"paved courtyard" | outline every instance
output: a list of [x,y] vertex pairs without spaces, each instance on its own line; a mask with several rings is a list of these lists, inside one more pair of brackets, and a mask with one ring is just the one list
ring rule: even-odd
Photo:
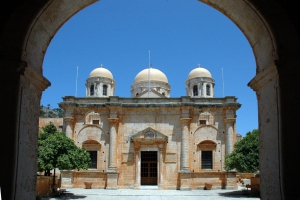
[[170,190],[140,190],[122,189],[116,190],[94,189],[81,189],[78,188],[74,189],[67,189],[67,192],[59,197],[55,198],[43,198],[43,200],[68,199],[73,199],[96,200],[181,200],[185,199],[192,200],[218,200],[222,199],[231,200],[229,199],[238,200],[249,200],[254,199],[258,200],[259,198],[255,197],[251,197],[250,194],[243,194],[242,189],[234,190],[194,190],[190,191]]

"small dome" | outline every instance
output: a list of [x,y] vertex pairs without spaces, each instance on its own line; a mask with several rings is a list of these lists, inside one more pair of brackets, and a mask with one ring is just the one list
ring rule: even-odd
[[207,69],[200,67],[194,69],[189,73],[188,78],[189,79],[200,77],[207,77],[212,78],[211,74]]
[[[165,74],[159,70],[158,69],[150,68],[150,76],[150,80],[155,81],[159,81],[168,83],[168,80]],[[148,81],[148,71],[149,69],[145,69],[143,70],[137,74],[134,80],[135,83],[144,81]]]
[[100,67],[101,68],[97,68],[92,71],[89,76],[89,78],[94,77],[104,77],[108,78],[113,79],[113,77],[112,73],[108,70],[104,68]]

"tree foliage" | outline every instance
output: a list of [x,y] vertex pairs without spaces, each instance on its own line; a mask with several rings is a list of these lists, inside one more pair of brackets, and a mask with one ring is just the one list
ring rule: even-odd
[[256,129],[251,132],[248,132],[244,138],[243,138],[235,144],[235,148],[233,152],[225,157],[225,170],[230,170],[235,169],[238,171],[243,173],[248,172],[255,172],[259,170],[259,145],[258,141],[259,137],[259,133],[257,129]]
[[71,139],[65,136],[64,132],[58,132],[55,126],[51,123],[41,129],[43,130],[40,134],[38,144],[38,167],[39,171],[48,171],[52,169],[59,168],[60,170],[83,169],[88,169],[90,162],[91,162],[89,154],[84,148],[77,147]]

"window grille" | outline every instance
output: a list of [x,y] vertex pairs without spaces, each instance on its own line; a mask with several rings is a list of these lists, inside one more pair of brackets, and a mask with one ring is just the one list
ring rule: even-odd
[[97,151],[88,151],[90,155],[91,161],[89,168],[92,169],[97,169]]
[[213,168],[212,159],[212,151],[202,151],[201,156],[202,169],[211,169]]
[[198,89],[197,85],[194,85],[193,88],[193,96],[198,96]]
[[208,84],[206,87],[206,95],[209,96],[210,96],[210,92],[211,94],[210,90],[210,86]]
[[103,96],[107,96],[107,85],[103,85]]
[[91,85],[90,88],[90,96],[93,96],[94,94],[94,85]]

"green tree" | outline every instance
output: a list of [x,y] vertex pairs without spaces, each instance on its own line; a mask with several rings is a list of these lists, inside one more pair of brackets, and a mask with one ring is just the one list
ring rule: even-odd
[[38,167],[39,171],[45,171],[45,175],[50,175],[50,170],[57,168],[61,170],[82,169],[88,169],[90,162],[90,157],[88,152],[83,148],[77,147],[71,139],[65,136],[65,134],[57,131],[56,127],[51,123],[41,129],[43,130],[40,134],[38,144]]
[[245,137],[236,143],[234,151],[230,154],[226,156],[225,161],[225,170],[230,170],[235,169],[238,171],[243,173],[248,172],[255,172],[259,170],[259,142],[258,144],[259,136],[259,131],[255,128],[252,132],[248,132]]

